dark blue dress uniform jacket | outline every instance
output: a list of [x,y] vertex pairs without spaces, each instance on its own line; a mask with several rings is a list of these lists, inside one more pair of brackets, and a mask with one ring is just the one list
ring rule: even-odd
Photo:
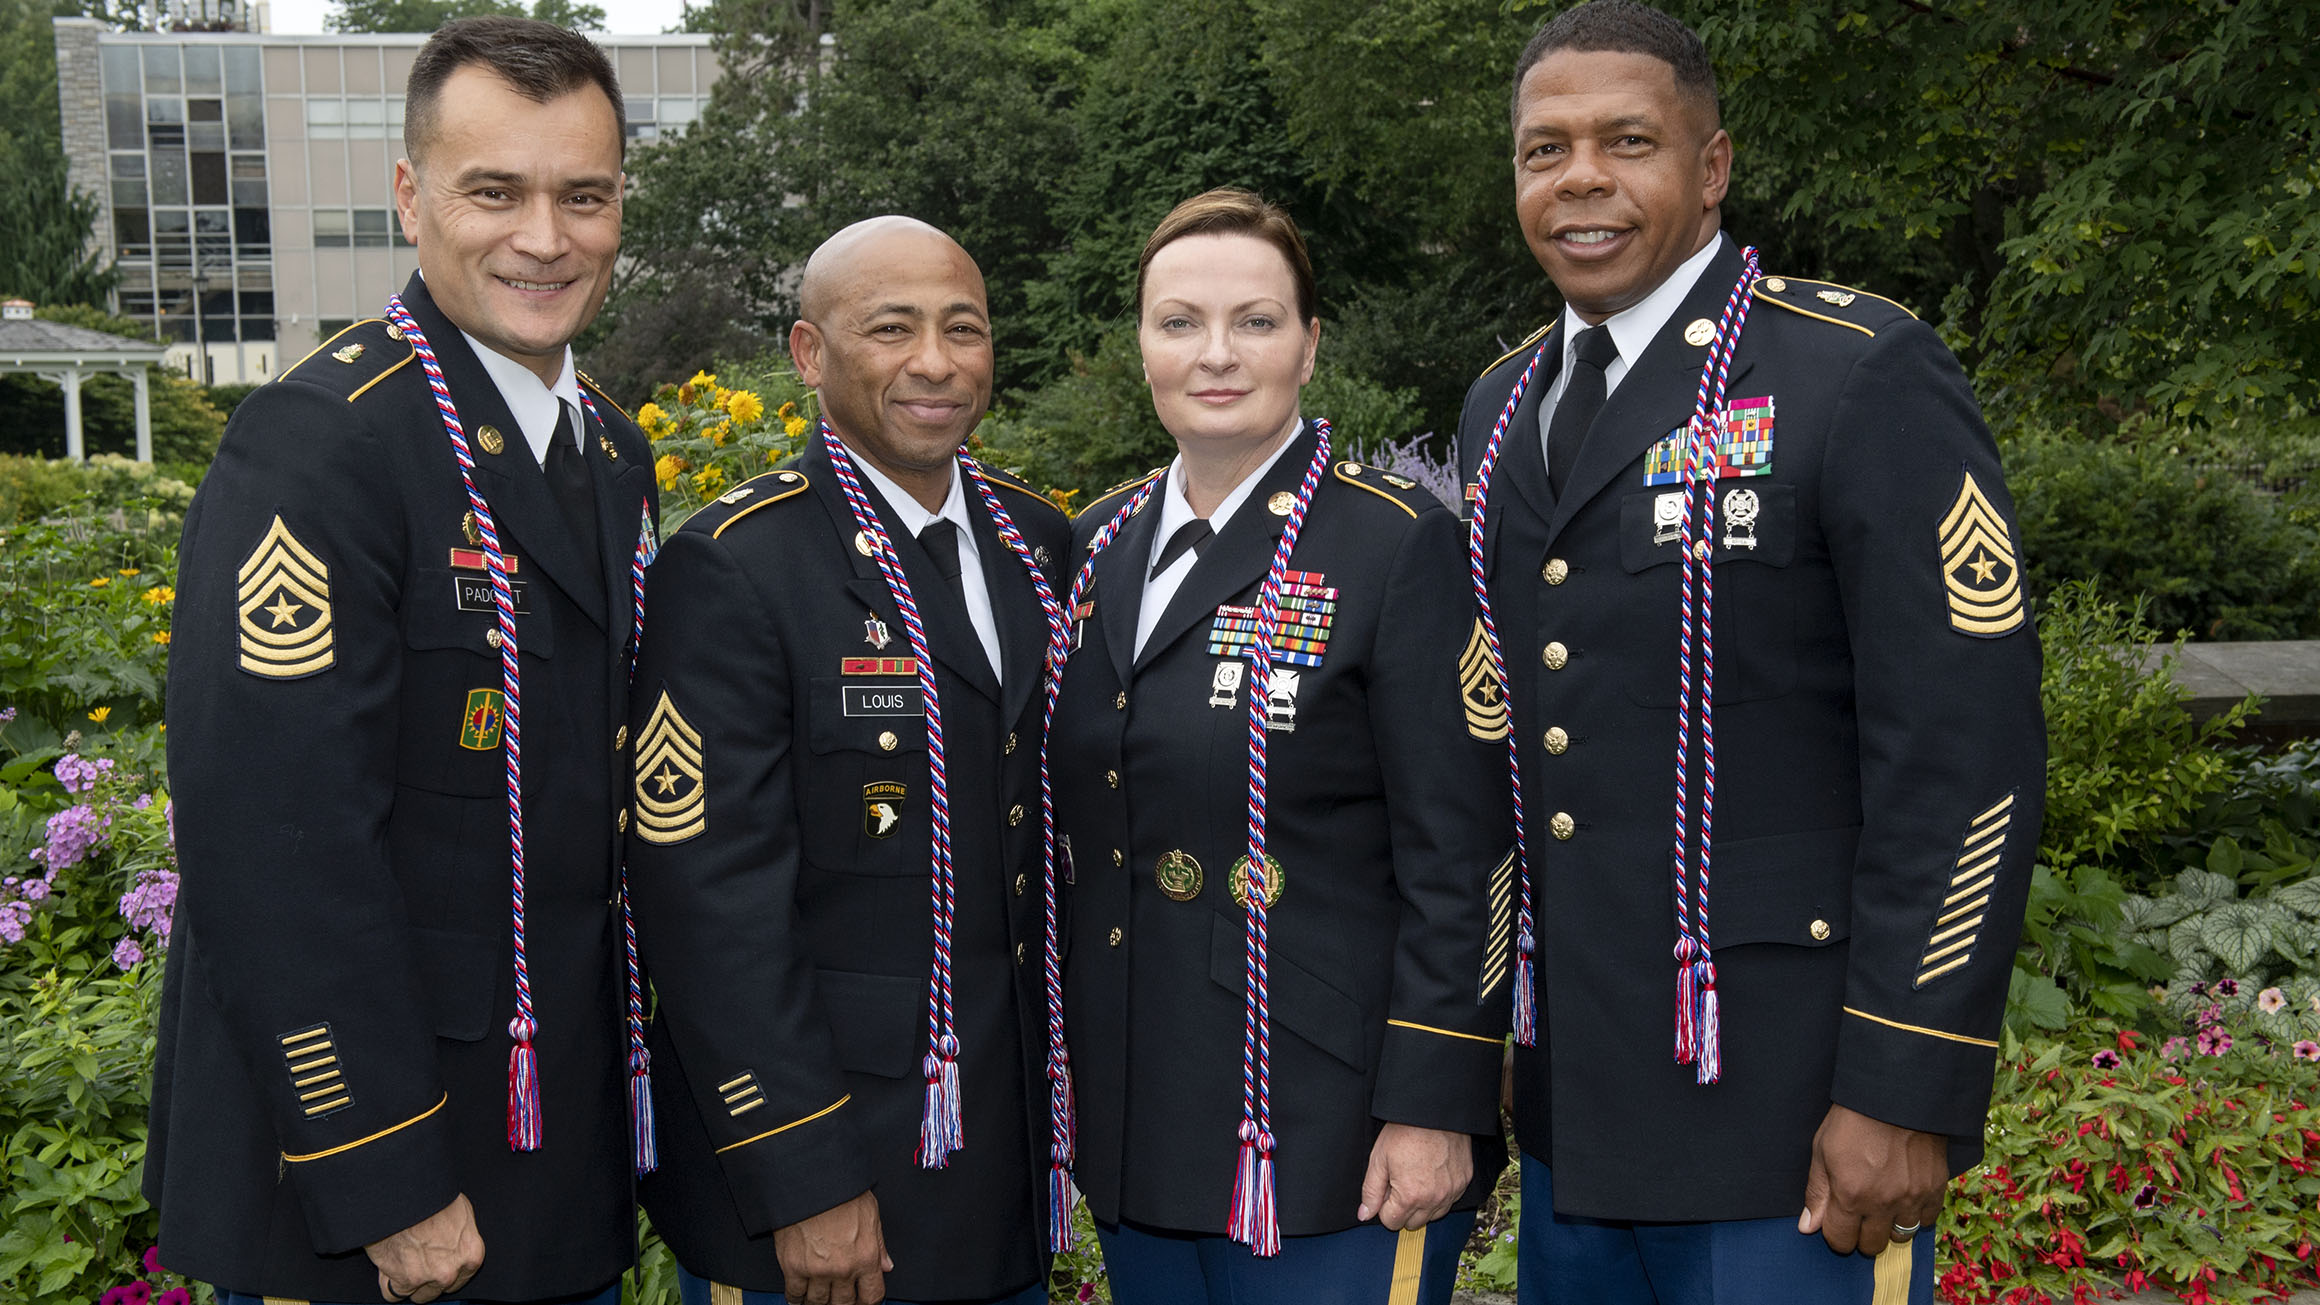
[[[928,740],[904,627],[817,439],[802,456],[712,503],[671,537],[650,575],[648,632],[633,701],[639,816],[630,859],[641,941],[660,1002],[651,1043],[663,1166],[641,1186],[652,1220],[687,1268],[718,1283],[778,1293],[784,1283],[770,1233],[874,1189],[894,1270],[885,1283],[896,1299],[991,1298],[1026,1288],[1043,1274],[1048,1127],[1040,957],[1039,680],[1048,629],[1027,571],[999,538],[972,483],[964,484],[1006,673],[997,679],[965,611],[912,537],[871,490],[925,619],[942,707],[958,901],[953,974],[965,1146],[939,1171],[917,1166],[932,935]],[[1068,522],[1045,498],[993,470],[994,488],[1023,533],[1052,566],[1064,559]],[[888,674],[846,673],[848,659],[889,659]]]
[[[1269,913],[1272,1086],[1280,1231],[1292,1237],[1353,1227],[1371,1146],[1384,1121],[1478,1134],[1479,1187],[1497,1170],[1498,1090],[1511,958],[1505,864],[1512,841],[1500,743],[1473,735],[1461,685],[1462,654],[1476,627],[1456,516],[1430,495],[1343,460],[1321,478],[1290,565],[1339,592],[1321,665],[1301,669],[1292,730],[1268,734],[1268,852],[1282,864],[1283,893]],[[1060,820],[1074,860],[1065,1008],[1079,1106],[1076,1180],[1097,1218],[1210,1234],[1224,1232],[1242,1115],[1244,911],[1231,894],[1230,868],[1247,847],[1247,685],[1214,706],[1216,667],[1234,660],[1207,650],[1218,605],[1253,603],[1287,518],[1268,509],[1273,496],[1295,491],[1316,446],[1308,424],[1195,562],[1139,657],[1132,653],[1161,489],[1097,559],[1090,614],[1066,675],[1052,741]],[[1157,886],[1155,865],[1169,852],[1189,853],[1203,869],[1197,896],[1175,901]],[[1093,503],[1076,519],[1075,567],[1092,535],[1123,506],[1133,484]]]
[[[2007,984],[2040,827],[2044,765],[2037,641],[2024,608],[2003,474],[1964,373],[1933,332],[1894,303],[1821,282],[1761,279],[1730,371],[1728,402],[1774,399],[1771,474],[1720,480],[1714,561],[1716,798],[1709,916],[1722,1004],[1723,1081],[1705,1088],[1673,1060],[1675,767],[1681,565],[1656,522],[1645,451],[1690,418],[1706,350],[1686,330],[1718,318],[1742,265],[1728,240],[1689,296],[1611,395],[1555,500],[1539,452],[1538,411],[1562,358],[1555,330],[1501,360],[1471,388],[1460,425],[1460,458],[1470,486],[1495,419],[1540,339],[1548,354],[1510,426],[1489,503],[1489,580],[1512,683],[1539,925],[1541,1012],[1538,1048],[1516,1050],[1516,1128],[1522,1150],[1552,1165],[1559,1210],[1587,1216],[1683,1221],[1791,1216],[1801,1208],[1813,1134],[1833,1101],[1897,1125],[1950,1135],[1955,1167],[1977,1159]],[[1738,489],[1756,494],[1753,529],[1734,527],[1721,509]],[[1690,800],[1701,799],[1701,745],[1693,741]]]
[[[160,1256],[175,1270],[240,1291],[296,1298],[370,1300],[379,1288],[363,1246],[432,1215],[463,1191],[473,1202],[487,1260],[464,1294],[491,1300],[551,1297],[602,1287],[634,1258],[619,915],[615,898],[631,612],[629,570],[641,523],[657,504],[645,439],[606,397],[587,426],[603,581],[597,582],[490,376],[414,276],[403,298],[441,360],[519,584],[530,977],[538,1022],[545,1147],[513,1155],[506,1140],[508,1025],[514,1014],[504,753],[495,734],[468,734],[475,692],[502,686],[485,573],[450,567],[469,505],[435,403],[410,344],[377,320],[344,331],[238,408],[185,524],[170,675],[168,746],[183,883],[163,999],[144,1191],[161,1210]],[[496,455],[479,436],[487,424],[502,433]]]

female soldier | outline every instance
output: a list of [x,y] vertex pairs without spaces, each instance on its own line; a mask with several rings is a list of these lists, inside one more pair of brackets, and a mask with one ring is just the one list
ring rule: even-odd
[[[1113,490],[1078,517],[1064,669],[1051,733],[1059,876],[1071,883],[1059,968],[1050,954],[1050,1078],[1077,1096],[1076,1180],[1096,1216],[1116,1302],[1378,1302],[1447,1301],[1457,1253],[1499,1160],[1496,1104],[1509,963],[1510,824],[1501,752],[1507,724],[1468,593],[1458,517],[1408,479],[1346,460],[1328,423],[1300,415],[1320,331],[1304,242],[1286,212],[1242,190],[1215,190],[1179,204],[1148,240],[1139,265],[1139,336],[1156,411],[1179,447],[1171,465]],[[1068,1112],[1056,1136],[1058,1175],[1073,1156]]]

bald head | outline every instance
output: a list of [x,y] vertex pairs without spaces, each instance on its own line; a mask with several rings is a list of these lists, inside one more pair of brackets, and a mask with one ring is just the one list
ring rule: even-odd
[[825,418],[842,441],[933,509],[948,495],[953,457],[989,406],[993,375],[992,340],[983,278],[973,259],[945,233],[917,219],[886,215],[850,225],[825,241],[807,262],[800,288],[801,319],[790,330],[791,355],[803,380],[817,391]]

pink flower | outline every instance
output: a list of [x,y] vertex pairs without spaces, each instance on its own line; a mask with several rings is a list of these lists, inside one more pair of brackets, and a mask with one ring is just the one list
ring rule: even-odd
[[191,1305],[190,1291],[186,1288],[178,1287],[162,1293],[154,1298],[152,1305]]
[[13,943],[22,941],[31,913],[31,907],[23,901],[0,902],[0,942]]
[[[117,944],[112,953],[112,959],[119,968],[125,971],[133,968],[144,959],[144,952],[133,938],[123,937]],[[141,1300],[133,1305],[144,1305]]]
[[2286,1006],[2286,997],[2279,987],[2265,988],[2258,996],[2257,1003],[2258,1009],[2267,1014],[2277,1013]]
[[179,888],[179,876],[175,872],[163,869],[152,869],[141,872],[132,887],[118,901],[118,912],[133,928],[154,932],[164,940],[168,939],[173,910]]
[[2114,1070],[2121,1064],[2121,1058],[2117,1052],[2108,1048],[2096,1051],[2091,1058],[2092,1066],[2098,1070]]
[[153,1246],[146,1249],[141,1260],[142,1266],[148,1274],[158,1274],[166,1272],[159,1260],[158,1246]]
[[2188,1052],[2188,1041],[2184,1036],[2179,1035],[2167,1038],[2160,1048],[2162,1059],[2170,1061],[2181,1059]]
[[2214,993],[2219,997],[2228,998],[2238,996],[2241,984],[2235,979],[2228,976],[2217,980],[2213,986]]
[[2320,1043],[2312,1040],[2300,1040],[2292,1045],[2292,1054],[2297,1060],[2312,1061],[2320,1061]]
[[2197,1039],[2197,1046],[2200,1054],[2211,1056],[2219,1056],[2230,1049],[2233,1044],[2233,1040],[2230,1034],[2218,1028],[2208,1027],[2200,1030]]
[[142,1280],[136,1280],[124,1285],[121,1289],[124,1293],[124,1305],[149,1305],[153,1294],[150,1284]]

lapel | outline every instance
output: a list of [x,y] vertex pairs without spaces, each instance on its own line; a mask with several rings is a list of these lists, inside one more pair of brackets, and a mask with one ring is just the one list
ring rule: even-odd
[[[999,700],[999,685],[962,605],[953,597],[913,534],[904,529],[878,491],[865,480],[864,491],[893,545],[923,622],[930,657],[994,703]],[[907,645],[906,629],[875,559],[863,555],[853,542],[859,528],[832,467],[828,451],[817,433],[810,441],[804,463],[810,482],[823,500],[854,573],[848,586],[870,611],[881,616],[897,644]],[[885,655],[907,655],[907,648],[888,647]]]
[[[1560,316],[1542,342],[1547,352],[1509,423],[1501,446],[1499,469],[1513,493],[1500,496],[1501,507],[1518,495],[1540,522],[1553,520],[1555,500],[1548,478],[1539,418],[1545,395],[1550,392],[1559,373],[1563,350],[1562,322]],[[1485,531],[1486,571],[1494,569],[1498,540],[1504,536],[1504,529]]]
[[1125,521],[1109,545],[1096,557],[1090,596],[1119,685],[1129,684],[1144,587],[1144,572],[1150,566],[1152,539],[1161,513],[1156,501],[1166,488],[1161,486],[1147,499],[1143,508]]
[[1160,617],[1134,667],[1140,670],[1221,605],[1264,577],[1288,518],[1271,512],[1267,501],[1276,493],[1295,490],[1313,456],[1317,436],[1310,422],[1294,437],[1194,565]]
[[[600,440],[611,442],[612,433],[604,423],[587,416],[585,404],[582,415],[587,427],[582,441],[593,449],[586,458],[592,472],[597,509],[599,547],[607,580],[607,602],[631,595],[630,574],[643,521],[648,514],[650,469],[640,459],[626,458],[616,461],[604,454]],[[631,604],[617,602],[609,614],[617,625]]]
[[971,484],[963,485],[976,531],[976,544],[999,641],[1000,661],[1005,673],[1000,682],[1002,725],[1009,725],[1018,720],[1042,674],[1048,634],[1046,616],[1023,563],[998,535],[997,527],[981,497]]
[[[1708,347],[1685,342],[1687,325],[1698,319],[1718,320],[1743,265],[1738,247],[1719,233],[1720,248],[1688,295],[1613,391],[1581,449],[1560,501],[1554,504],[1548,535],[1550,545],[1576,512],[1625,472],[1650,446],[1689,420],[1697,401],[1700,371],[1708,356]],[[1746,369],[1736,362],[1729,382],[1737,382]]]
[[[419,323],[435,353],[466,430],[476,467],[476,486],[497,519],[503,544],[559,587],[598,628],[607,624],[605,586],[593,583],[578,542],[572,539],[545,480],[545,475],[496,386],[459,331],[433,304],[416,272],[401,296],[405,305]],[[487,452],[477,434],[485,424],[498,428],[503,437],[500,453]],[[626,575],[625,559],[617,570]]]

